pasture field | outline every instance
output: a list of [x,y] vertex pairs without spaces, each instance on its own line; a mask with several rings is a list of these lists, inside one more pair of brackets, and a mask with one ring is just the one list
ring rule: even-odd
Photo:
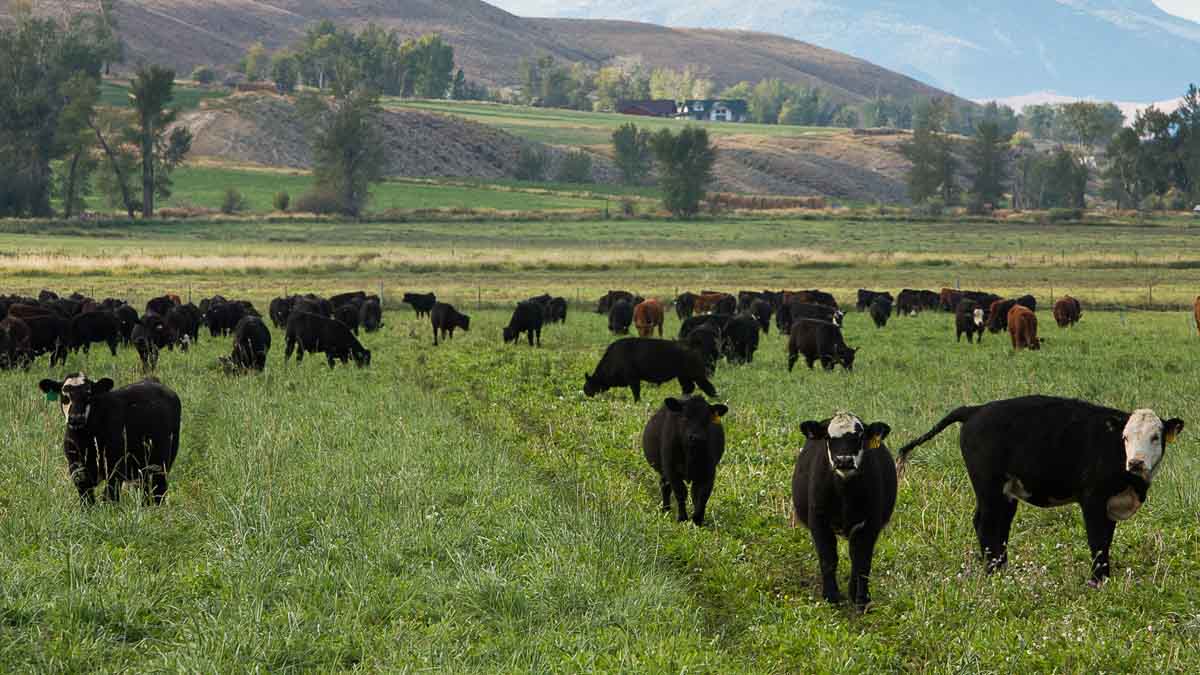
[[[229,378],[215,367],[231,340],[204,336],[193,351],[162,354],[158,376],[184,400],[183,437],[166,506],[146,508],[129,488],[120,504],[79,509],[62,457],[63,416],[36,389],[37,380],[78,370],[127,383],[140,377],[135,352],[95,349],[51,371],[44,357],[29,372],[0,372],[0,672],[315,671],[824,673],[829,672],[1197,672],[1200,668],[1200,377],[1192,365],[1200,340],[1185,305],[1200,291],[1197,231],[1185,224],[1099,227],[783,220],[424,223],[187,222],[55,227],[0,223],[0,292],[35,292],[41,288],[127,296],[137,304],[165,291],[252,299],[262,309],[278,293],[385,289],[385,330],[361,338],[374,355],[369,369],[329,368],[316,355],[284,367],[282,332],[277,330],[265,375]],[[1101,590],[1088,589],[1089,554],[1077,508],[1019,510],[1007,571],[988,577],[975,555],[971,491],[952,429],[915,453],[876,556],[872,608],[863,616],[821,602],[816,557],[807,531],[788,528],[790,477],[804,422],[844,409],[892,425],[889,446],[900,447],[959,405],[1033,393],[1074,396],[1121,408],[1149,407],[1190,424],[1168,452],[1144,509],[1116,530],[1113,579]],[[713,380],[725,405],[728,443],[704,529],[678,525],[658,511],[657,478],[641,456],[640,429],[664,397],[679,395],[677,384],[646,388],[639,404],[623,389],[586,399],[581,384],[612,338],[586,301],[610,287],[666,296],[678,288],[826,288],[851,305],[855,288],[939,287],[956,283],[1000,292],[1071,293],[1085,301],[1082,324],[1058,330],[1045,305],[1039,312],[1045,349],[1013,355],[1005,335],[987,335],[982,345],[955,344],[950,314],[897,317],[882,331],[854,311],[846,317],[846,342],[861,349],[853,373],[785,369],[785,341],[771,329],[750,366],[721,365]],[[545,291],[572,298],[568,323],[545,329],[542,349],[500,343],[513,300]],[[428,322],[394,303],[405,290],[433,290],[472,316],[472,330],[434,349]],[[1141,311],[1149,280],[1162,311]],[[839,581],[849,573],[843,542]]]
[[[174,88],[174,95],[172,106],[180,110],[191,110],[199,108],[203,100],[227,97],[230,91],[222,87],[205,88],[194,84],[188,84],[177,81]],[[129,107],[129,86],[127,81],[117,80],[105,80],[101,82],[100,97],[100,104],[108,106],[122,108]]]
[[453,115],[500,128],[516,136],[532,141],[556,145],[597,146],[610,144],[612,132],[622,125],[630,122],[653,131],[665,128],[675,130],[689,124],[703,126],[713,135],[722,136],[739,135],[781,137],[810,136],[830,136],[848,134],[848,130],[823,127],[804,127],[783,125],[739,124],[688,121],[623,115],[612,113],[578,111],[476,102],[385,98],[384,107],[401,109],[406,108]]

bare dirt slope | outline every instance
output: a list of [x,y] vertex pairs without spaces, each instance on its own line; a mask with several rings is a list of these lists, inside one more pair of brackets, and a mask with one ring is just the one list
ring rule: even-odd
[[[491,85],[515,85],[519,59],[547,53],[561,60],[600,66],[618,57],[637,58],[649,67],[694,65],[707,69],[720,85],[773,78],[823,87],[840,100],[856,101],[882,94],[908,100],[914,96],[946,95],[910,78],[847,55],[778,36],[737,31],[677,29],[627,22],[520,18],[477,0],[116,0],[116,13],[121,33],[128,45],[129,63],[148,62],[166,64],[185,74],[198,65],[227,66],[236,63],[249,45],[259,40],[272,49],[295,44],[311,24],[323,19],[357,27],[374,24],[410,37],[437,31],[455,47],[457,60],[471,78]],[[58,0],[35,3],[39,12],[53,14],[95,8],[95,0]],[[7,14],[11,0],[0,0],[0,19]]]

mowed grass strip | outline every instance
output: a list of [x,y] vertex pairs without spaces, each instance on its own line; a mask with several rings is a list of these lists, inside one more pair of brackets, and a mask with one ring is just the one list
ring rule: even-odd
[[[188,354],[164,353],[159,375],[184,401],[183,440],[167,506],[150,509],[128,488],[121,503],[82,510],[66,476],[61,451],[63,419],[56,406],[41,397],[34,384],[47,373],[44,363],[31,373],[0,373],[6,445],[0,460],[0,669],[9,672],[287,671],[612,672],[738,672],[744,666],[710,647],[701,612],[636,509],[593,508],[566,482],[548,483],[511,444],[530,440],[490,434],[491,426],[466,423],[446,406],[444,393],[420,389],[413,354],[421,341],[404,338],[410,326],[395,316],[391,331],[363,338],[376,353],[373,368],[328,370],[318,358],[284,369],[279,333],[266,376],[230,379],[214,371],[215,357],[228,351],[228,339],[204,340]],[[126,383],[136,378],[133,350],[123,350],[116,360],[98,352],[73,357],[63,372],[79,369]]]

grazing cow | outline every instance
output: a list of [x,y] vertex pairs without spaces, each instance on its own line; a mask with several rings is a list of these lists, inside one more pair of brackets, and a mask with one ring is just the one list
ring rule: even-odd
[[371,361],[371,352],[365,349],[344,323],[317,315],[299,312],[293,312],[289,318],[286,331],[285,364],[290,360],[293,350],[297,352],[296,364],[302,363],[304,353],[324,352],[331,370],[335,365],[335,360],[339,360],[346,365],[351,357],[359,368],[369,366]]
[[644,301],[636,306],[633,311],[633,322],[640,337],[651,337],[656,328],[660,339],[663,335],[664,308],[658,300],[650,299]]
[[707,325],[712,327],[722,336],[729,321],[733,319],[732,315],[718,314],[706,314],[691,317],[685,320],[681,325],[679,336],[680,339],[685,339],[697,328]]
[[964,291],[962,294],[963,299],[969,299],[975,301],[978,306],[986,310],[996,301],[1002,299],[1001,297],[992,293],[979,291]]
[[56,315],[48,314],[21,317],[11,314],[8,318],[17,318],[24,321],[30,332],[30,353],[35,358],[43,354],[50,353],[50,367],[60,363],[65,364],[68,355],[69,333],[69,323],[64,319]]
[[761,331],[765,334],[769,334],[769,329],[774,309],[770,302],[761,298],[757,298],[752,301],[747,309],[748,314],[754,317],[758,324]]
[[[160,349],[144,322],[139,322],[133,329],[131,336],[131,341],[138,354],[144,372],[148,372],[156,369]],[[158,317],[155,313],[146,316]]]
[[191,303],[187,303],[173,307],[163,319],[170,328],[184,351],[193,343],[197,343],[199,339],[200,327],[203,323],[202,315],[197,306]]
[[233,350],[229,359],[222,359],[222,363],[226,365],[232,370],[239,372],[244,372],[252,369],[262,373],[265,369],[272,340],[271,334],[267,326],[260,317],[246,316],[239,321],[234,331],[234,339]]
[[731,294],[718,292],[704,292],[695,300],[694,307],[695,313],[702,314],[706,313],[723,314],[733,314],[736,310],[737,302],[737,298]]
[[677,316],[680,321],[686,320],[695,314],[695,303],[699,296],[690,292],[685,292],[676,297],[674,304]]
[[833,323],[811,319],[799,319],[793,322],[789,337],[788,350],[788,371],[792,371],[800,353],[804,355],[808,367],[812,369],[815,361],[820,360],[825,370],[833,370],[836,364],[841,364],[846,371],[852,371],[857,350],[849,348],[845,343],[840,327]]
[[403,297],[402,302],[409,304],[413,307],[417,317],[428,316],[437,301],[435,293],[421,294],[406,292]]
[[334,309],[331,302],[318,296],[310,294],[297,297],[292,306],[289,314],[299,312],[314,314],[327,318],[333,318]]
[[166,316],[170,309],[177,304],[173,298],[175,296],[166,295],[150,299],[146,304],[145,313],[155,313],[161,316]]
[[231,334],[240,320],[250,313],[246,305],[240,302],[233,301],[210,305],[208,310],[203,316],[203,321],[209,328],[212,338]]
[[133,330],[140,322],[140,318],[135,308],[128,304],[122,304],[112,310],[119,323],[122,340],[125,344],[131,343]]
[[569,305],[567,299],[563,297],[553,297],[547,305],[546,319],[548,323],[566,323]]
[[1029,294],[1025,294],[1016,299],[1016,304],[1026,307],[1033,312],[1037,312],[1037,302],[1035,297]]
[[353,334],[358,335],[359,321],[359,305],[352,303],[345,303],[335,308],[334,319],[344,324],[350,329]]
[[79,315],[71,319],[68,330],[68,343],[72,352],[78,351],[81,347],[85,354],[90,352],[91,343],[106,343],[113,357],[117,356],[117,347],[121,337],[119,321],[112,312],[97,311]]
[[1151,410],[1143,409],[1128,413],[1079,400],[1042,396],[1030,396],[958,408],[947,415],[927,433],[899,450],[898,468],[903,469],[912,450],[932,439],[953,423],[963,423],[958,442],[976,498],[974,523],[980,548],[990,573],[1006,564],[1009,534],[1019,501],[1043,508],[1077,503],[1081,508],[1092,558],[1091,585],[1098,586],[1110,575],[1109,550],[1117,522],[1131,518],[1146,500],[1152,478],[1159,469],[1168,444],[1174,441],[1185,425],[1181,419],[1162,420]]
[[155,380],[147,380],[113,391],[114,383],[109,377],[94,382],[82,374],[71,374],[62,381],[44,379],[38,384],[49,400],[57,400],[66,419],[64,446],[70,476],[84,505],[94,503],[93,489],[102,480],[106,481],[105,493],[109,501],[119,501],[122,482],[141,480],[148,498],[160,505],[168,490],[167,476],[178,453],[181,422],[181,402],[173,391]]
[[797,302],[803,303],[824,305],[836,309],[840,308],[833,295],[823,291],[815,289],[810,289],[789,293],[785,293],[783,301],[786,305]]
[[44,289],[39,292],[38,299],[37,297],[38,302],[48,302],[58,300],[59,296],[55,293],[46,289]]
[[881,328],[885,327],[892,312],[892,301],[886,297],[881,296],[877,296],[872,302],[869,309],[870,315],[877,328]]
[[1010,310],[1008,316],[1008,327],[1014,350],[1027,349],[1035,351],[1040,349],[1041,343],[1037,335],[1037,318],[1033,311],[1021,305],[1014,305]]
[[687,503],[688,489],[686,483],[692,483],[693,523],[703,527],[706,507],[714,485],[716,469],[724,453],[725,445],[724,431],[721,420],[728,412],[727,406],[721,404],[711,405],[700,395],[681,399],[667,398],[661,408],[650,418],[642,434],[644,457],[660,476],[660,488],[663,513],[671,511],[671,495],[675,495],[677,520],[682,523],[688,520]]
[[759,345],[759,325],[755,318],[749,315],[742,314],[734,317],[727,323],[723,333],[726,359],[731,363],[752,363],[754,355]]
[[285,328],[288,317],[296,300],[296,295],[289,297],[277,297],[270,301],[268,315],[276,328]]
[[1008,328],[1008,316],[1009,312],[1016,303],[1016,299],[996,300],[990,307],[987,314],[988,330],[993,333],[998,333]]
[[974,339],[975,343],[980,343],[985,330],[984,311],[974,300],[962,299],[958,304],[955,317],[956,331],[956,342],[960,342],[963,334],[967,335],[969,344]]
[[942,311],[951,312],[955,312],[957,307],[963,298],[963,292],[948,288],[942,288],[939,297],[939,302],[938,306]]
[[709,396],[717,397],[716,390],[708,380],[704,360],[700,354],[676,342],[645,338],[631,338],[619,339],[609,346],[592,374],[585,376],[584,394],[591,397],[615,387],[630,387],[635,403],[640,401],[642,381],[660,384],[677,378],[684,394],[691,394],[697,385]]
[[5,317],[0,322],[0,369],[20,367],[27,367],[33,361],[32,338],[31,330],[25,321],[16,317]]
[[1060,328],[1064,328],[1075,325],[1081,318],[1081,306],[1078,300],[1068,295],[1058,300],[1053,307],[1053,315],[1057,324]]
[[597,304],[596,314],[608,314],[615,303],[621,300],[628,302],[631,306],[635,306],[645,299],[627,291],[619,290],[611,290],[601,297]]
[[890,427],[881,421],[866,425],[855,415],[843,412],[827,420],[803,422],[801,429],[807,439],[797,458],[792,480],[793,524],[798,521],[809,529],[819,560],[824,600],[836,604],[843,601],[836,578],[838,562],[837,536],[848,539],[851,567],[848,588],[850,599],[858,609],[864,610],[870,602],[868,586],[876,541],[893,513],[897,495],[897,473],[889,451],[883,442],[890,432]]
[[229,301],[225,297],[218,294],[208,298],[202,298],[198,306],[202,316],[206,314],[211,307],[217,304],[222,304]]
[[683,341],[686,346],[700,353],[704,360],[706,367],[706,375],[711,378],[714,373],[722,351],[721,346],[722,340],[720,331],[714,326],[709,323],[698,327],[691,331]]
[[536,346],[541,347],[540,337],[544,321],[543,309],[539,303],[520,302],[514,310],[509,323],[503,330],[503,338],[505,343],[516,343],[522,333],[526,333],[529,345],[534,346],[536,337]]
[[608,328],[610,332],[615,335],[625,335],[629,333],[629,329],[634,317],[634,306],[627,301],[622,299],[613,303],[610,309],[608,319]]
[[890,307],[894,300],[893,296],[888,292],[882,292],[863,289],[858,289],[857,296],[856,309],[861,312],[867,311],[877,298],[881,298],[885,299]]
[[372,333],[378,331],[382,325],[382,309],[380,301],[377,296],[370,296],[359,306],[359,323],[367,333]]
[[457,311],[451,304],[439,302],[434,305],[430,313],[433,332],[434,346],[439,346],[439,335],[442,340],[452,339],[455,328],[460,328],[464,331],[469,331],[470,317]]
[[844,315],[840,310],[827,305],[814,303],[792,302],[784,305],[777,315],[777,325],[782,333],[788,333],[795,320],[804,319],[814,319],[831,322],[840,327],[844,319]]
[[12,316],[23,319],[39,316],[52,316],[58,318],[66,318],[59,313],[49,308],[37,305],[30,305],[22,303],[17,303],[9,306],[6,316]]
[[897,316],[912,315],[918,314],[923,308],[921,297],[923,291],[912,289],[904,289],[899,293],[895,306],[895,312]]
[[358,305],[365,300],[367,296],[364,291],[353,291],[332,296],[329,299],[335,310],[340,307],[347,305]]

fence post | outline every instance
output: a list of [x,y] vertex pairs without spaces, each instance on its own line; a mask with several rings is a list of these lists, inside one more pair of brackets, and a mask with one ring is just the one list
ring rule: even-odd
[[385,303],[384,294],[384,283],[381,279],[378,283],[378,287],[379,291],[378,293],[380,300],[380,304],[381,308]]
[[481,293],[481,286],[477,286],[477,310],[482,310]]

